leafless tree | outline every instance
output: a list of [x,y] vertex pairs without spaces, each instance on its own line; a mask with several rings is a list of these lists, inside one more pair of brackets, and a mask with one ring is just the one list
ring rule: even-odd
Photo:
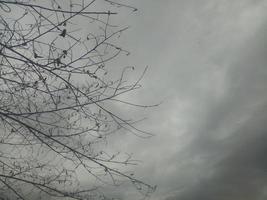
[[[127,28],[111,24],[112,17],[119,14],[120,9],[126,9],[129,13],[137,10],[133,7],[110,0],[51,0],[47,1],[35,0],[0,0],[0,132],[0,199],[57,199],[61,197],[68,199],[106,199],[105,193],[102,188],[106,185],[118,186],[127,181],[132,183],[142,194],[146,195],[153,191],[154,187],[140,180],[131,172],[127,171],[127,166],[136,164],[131,155],[107,152],[97,146],[100,143],[107,142],[109,137],[120,130],[129,131],[142,137],[149,137],[150,133],[145,132],[136,128],[135,121],[125,119],[111,109],[113,103],[144,108],[152,106],[139,105],[121,100],[121,95],[140,88],[140,81],[144,75],[145,70],[135,82],[129,83],[124,76],[134,67],[124,67],[117,78],[111,75],[107,67],[110,62],[123,53],[127,56],[129,52],[118,46],[115,41]],[[80,184],[80,174],[87,175],[92,184],[88,187]]]

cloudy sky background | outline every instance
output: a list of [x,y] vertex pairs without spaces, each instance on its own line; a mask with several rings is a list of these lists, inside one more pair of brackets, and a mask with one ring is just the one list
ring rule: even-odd
[[[152,132],[157,136],[145,140],[129,135],[118,140],[113,144],[114,148],[119,147],[135,154],[136,158],[145,161],[137,167],[137,174],[144,180],[159,187],[150,199],[157,200],[261,200],[267,199],[267,136],[266,132],[267,108],[267,21],[267,0],[200,0],[136,0],[130,3],[139,9],[137,13],[121,19],[122,23],[131,25],[131,29],[120,38],[124,47],[131,51],[131,56],[119,61],[123,64],[134,65],[141,69],[148,65],[149,69],[142,83],[144,87],[140,92],[125,97],[137,103],[155,103],[163,101],[160,106],[149,111],[146,115],[148,119],[137,126]],[[125,191],[123,192],[127,199],[137,199]]]

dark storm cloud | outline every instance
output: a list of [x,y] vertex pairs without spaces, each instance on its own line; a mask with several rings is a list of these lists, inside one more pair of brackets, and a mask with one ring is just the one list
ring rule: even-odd
[[[260,200],[266,199],[267,175],[267,161],[266,157],[267,147],[267,137],[266,133],[267,127],[266,123],[267,115],[267,105],[265,105],[246,122],[243,127],[239,129],[231,136],[229,138],[218,141],[209,140],[206,147],[198,141],[195,145],[199,145],[199,153],[194,152],[192,157],[201,157],[201,154],[207,156],[204,157],[205,163],[202,163],[205,167],[202,173],[193,185],[184,188],[174,196],[166,199],[171,200],[177,199],[186,200],[192,200],[196,199],[203,200],[210,200],[214,199],[223,200],[250,200],[255,199]],[[206,153],[203,149],[209,149]],[[210,166],[210,162],[214,163]],[[209,139],[203,139],[207,141]]]

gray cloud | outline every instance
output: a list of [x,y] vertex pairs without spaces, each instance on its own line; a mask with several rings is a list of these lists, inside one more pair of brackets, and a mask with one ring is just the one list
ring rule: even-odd
[[233,136],[219,141],[215,141],[211,139],[204,139],[206,144],[199,141],[194,144],[198,146],[198,153],[194,152],[190,157],[204,157],[204,162],[200,163],[195,163],[203,170],[198,179],[195,183],[188,187],[184,187],[183,190],[179,191],[176,196],[167,198],[169,200],[174,199],[189,200],[198,199],[202,200],[217,199],[223,200],[234,199],[238,200],[245,199],[249,200],[252,199],[266,199],[266,189],[267,185],[266,180],[267,176],[266,172],[267,162],[265,156],[267,148],[266,123],[266,105],[260,109],[262,110],[257,112],[244,124],[242,128],[238,129]]
[[[156,108],[149,111],[147,120],[136,125],[141,128],[152,132],[157,135],[146,141],[130,134],[123,135],[119,134],[111,138],[107,150],[133,152],[136,158],[144,162],[134,169],[138,178],[152,184],[158,184],[158,189],[150,200],[262,200],[267,199],[267,163],[266,155],[267,149],[267,51],[267,16],[266,12],[267,0],[239,0],[233,1],[223,0],[219,1],[209,0],[167,0],[163,1],[149,0],[137,0],[131,3],[140,9],[137,15],[118,19],[118,24],[123,23],[133,27],[120,38],[122,45],[132,52],[132,56],[121,58],[111,63],[118,68],[135,64],[139,73],[147,64],[150,68],[142,81],[144,89],[132,94],[126,94],[124,98],[134,103],[157,103],[164,100],[163,104]],[[108,188],[107,193],[127,199],[136,199],[140,197],[126,185],[118,189]],[[123,117],[145,115],[147,110],[135,112],[135,108],[114,105],[113,109],[119,112]]]
[[[148,64],[149,69],[143,81],[144,89],[132,94],[126,94],[124,98],[134,103],[157,103],[164,100],[163,104],[156,108],[149,111],[147,120],[136,125],[142,129],[152,131],[156,136],[146,140],[141,139],[131,134],[115,134],[110,140],[107,149],[114,152],[123,151],[134,153],[135,157],[143,161],[138,167],[131,168],[136,172],[136,177],[140,177],[145,182],[158,185],[158,189],[150,200],[264,200],[267,196],[267,160],[265,156],[267,149],[266,121],[267,117],[267,95],[266,91],[267,79],[267,48],[266,8],[267,2],[263,0],[241,0],[233,1],[223,0],[219,1],[209,0],[198,1],[192,0],[168,0],[164,1],[148,0],[137,0],[133,3],[140,11],[134,16],[118,19],[118,24],[123,23],[133,27],[120,38],[122,46],[131,51],[132,55],[112,62],[110,67],[115,66],[114,74],[122,67],[135,64],[138,73]],[[108,187],[103,189],[112,196],[124,199],[140,199],[136,191],[130,190],[131,186],[124,185],[119,188]],[[147,110],[140,110],[136,112],[128,106],[113,105],[109,109],[114,109],[125,118],[143,115]],[[84,184],[89,184],[85,177]]]
[[267,143],[266,128],[267,99],[266,88],[267,75],[266,38],[266,22],[267,16],[264,10],[267,6],[266,1],[214,1],[208,0],[199,2],[195,1],[169,1],[164,2],[141,1],[136,5],[141,8],[141,13],[133,23],[134,28],[129,37],[137,38],[126,44],[133,48],[133,58],[138,60],[127,60],[140,66],[147,63],[151,68],[144,82],[145,90],[140,92],[132,99],[139,101],[153,102],[158,99],[165,99],[164,103],[158,108],[151,112],[148,120],[141,125],[157,134],[154,138],[144,141],[131,137],[125,146],[144,162],[136,171],[145,180],[158,185],[158,189],[152,200],[191,200],[195,199],[206,200],[212,199],[227,200],[261,200],[266,199],[267,190],[266,177],[267,162],[265,156]]

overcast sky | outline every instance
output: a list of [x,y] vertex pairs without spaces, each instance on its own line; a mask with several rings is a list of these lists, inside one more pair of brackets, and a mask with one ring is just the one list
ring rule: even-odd
[[[131,97],[133,102],[144,103],[156,103],[163,100],[162,104],[147,113],[148,119],[139,126],[151,131],[157,135],[147,140],[129,136],[126,141],[121,141],[120,146],[133,153],[144,162],[136,168],[140,177],[150,183],[158,185],[158,189],[150,199],[155,200],[262,200],[267,199],[267,135],[266,131],[267,109],[267,22],[267,0],[149,0],[136,0],[131,3],[140,10],[137,13],[121,20],[127,24],[131,25],[131,29],[121,38],[122,42],[132,53],[130,57],[123,61],[137,66],[141,68],[148,65],[149,69],[143,82],[144,89]],[[130,199],[130,195],[123,191],[124,195]]]
[[[128,24],[131,28],[120,36],[118,43],[131,52],[130,56],[120,57],[116,61],[112,61],[107,66],[111,72],[116,73],[117,69],[112,67],[136,66],[136,71],[130,79],[134,80],[147,65],[149,67],[142,81],[143,88],[131,94],[126,94],[123,98],[133,103],[140,104],[154,104],[162,102],[159,106],[151,109],[138,109],[125,106],[111,108],[116,109],[122,114],[122,118],[128,119],[128,115],[133,117],[148,118],[135,126],[156,135],[148,139],[143,139],[131,134],[115,135],[110,139],[108,148],[115,152],[122,151],[133,153],[135,158],[143,162],[135,167],[136,177],[152,185],[157,185],[157,189],[150,199],[155,200],[267,200],[267,43],[267,0],[113,0],[117,2],[124,2],[138,8],[138,12],[132,12],[126,8],[116,8],[123,13],[112,21],[123,26]],[[132,190],[128,190],[126,185],[118,189],[120,197],[129,200],[135,200],[141,198]]]

